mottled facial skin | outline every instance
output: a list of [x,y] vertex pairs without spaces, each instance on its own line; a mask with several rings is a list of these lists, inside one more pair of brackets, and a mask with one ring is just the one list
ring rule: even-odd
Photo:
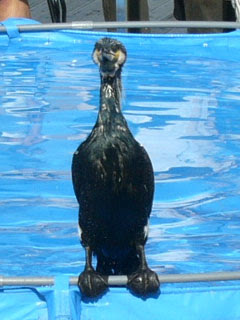
[[118,70],[122,67],[126,60],[127,53],[125,47],[118,41],[114,39],[107,38],[103,38],[97,42],[94,48],[92,58],[93,56],[93,61],[99,66],[100,72],[103,77],[114,77],[117,71]]

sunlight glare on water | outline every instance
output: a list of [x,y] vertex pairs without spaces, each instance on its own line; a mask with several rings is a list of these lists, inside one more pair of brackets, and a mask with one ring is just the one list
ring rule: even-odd
[[[151,58],[143,57],[130,50],[127,63],[123,71],[124,94],[123,103],[124,114],[136,139],[145,146],[153,162],[156,187],[147,252],[148,259],[152,268],[159,272],[177,273],[238,270],[240,233],[239,216],[239,162],[240,112],[239,108],[240,92],[240,63],[182,55],[155,55]],[[0,173],[1,183],[0,204],[1,208],[0,247],[1,275],[50,275],[62,273],[78,275],[84,264],[84,252],[79,242],[77,230],[78,208],[73,192],[71,181],[71,159],[74,151],[90,132],[97,115],[99,96],[99,76],[97,68],[91,61],[92,46],[86,47],[76,46],[75,50],[67,50],[27,47],[23,51],[9,48],[0,58],[0,100],[1,108],[0,149]]]

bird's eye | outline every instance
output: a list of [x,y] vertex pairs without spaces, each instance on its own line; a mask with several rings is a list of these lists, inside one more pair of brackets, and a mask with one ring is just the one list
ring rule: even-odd
[[116,46],[115,46],[111,48],[111,51],[115,53],[120,49]]

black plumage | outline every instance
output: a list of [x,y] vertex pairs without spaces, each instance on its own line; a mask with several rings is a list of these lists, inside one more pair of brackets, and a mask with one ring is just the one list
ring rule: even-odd
[[[128,287],[139,294],[145,294],[156,291],[159,286],[157,275],[147,267],[144,251],[144,246],[147,239],[148,221],[152,206],[154,187],[154,179],[152,165],[147,152],[134,138],[121,111],[121,70],[127,55],[125,47],[118,40],[104,38],[96,43],[93,53],[93,59],[99,66],[101,80],[100,95],[100,107],[96,123],[90,135],[78,148],[73,157],[72,168],[72,175],[74,190],[80,206],[79,213],[79,224],[81,231],[81,240],[86,252],[86,264],[85,269],[79,278],[79,285],[82,292],[88,296],[96,296],[107,289],[107,275],[128,274]],[[92,266],[92,254],[97,255],[97,266],[95,271]]]

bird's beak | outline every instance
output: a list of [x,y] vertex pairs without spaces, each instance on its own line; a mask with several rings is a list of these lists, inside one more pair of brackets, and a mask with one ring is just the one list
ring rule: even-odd
[[114,52],[110,51],[111,52],[106,51],[102,51],[102,58],[110,61],[116,60],[116,57]]
[[115,62],[116,61],[118,56],[117,57],[117,52],[115,53],[112,51],[104,50],[100,50],[96,49],[93,53],[93,59],[95,63],[100,65],[100,64],[109,61],[107,62]]
[[108,76],[113,77],[120,66],[121,65],[125,62],[125,54],[120,50],[119,50],[115,52],[107,50],[100,50],[96,49],[93,53],[93,61],[97,64],[99,65],[101,74],[104,76]]

